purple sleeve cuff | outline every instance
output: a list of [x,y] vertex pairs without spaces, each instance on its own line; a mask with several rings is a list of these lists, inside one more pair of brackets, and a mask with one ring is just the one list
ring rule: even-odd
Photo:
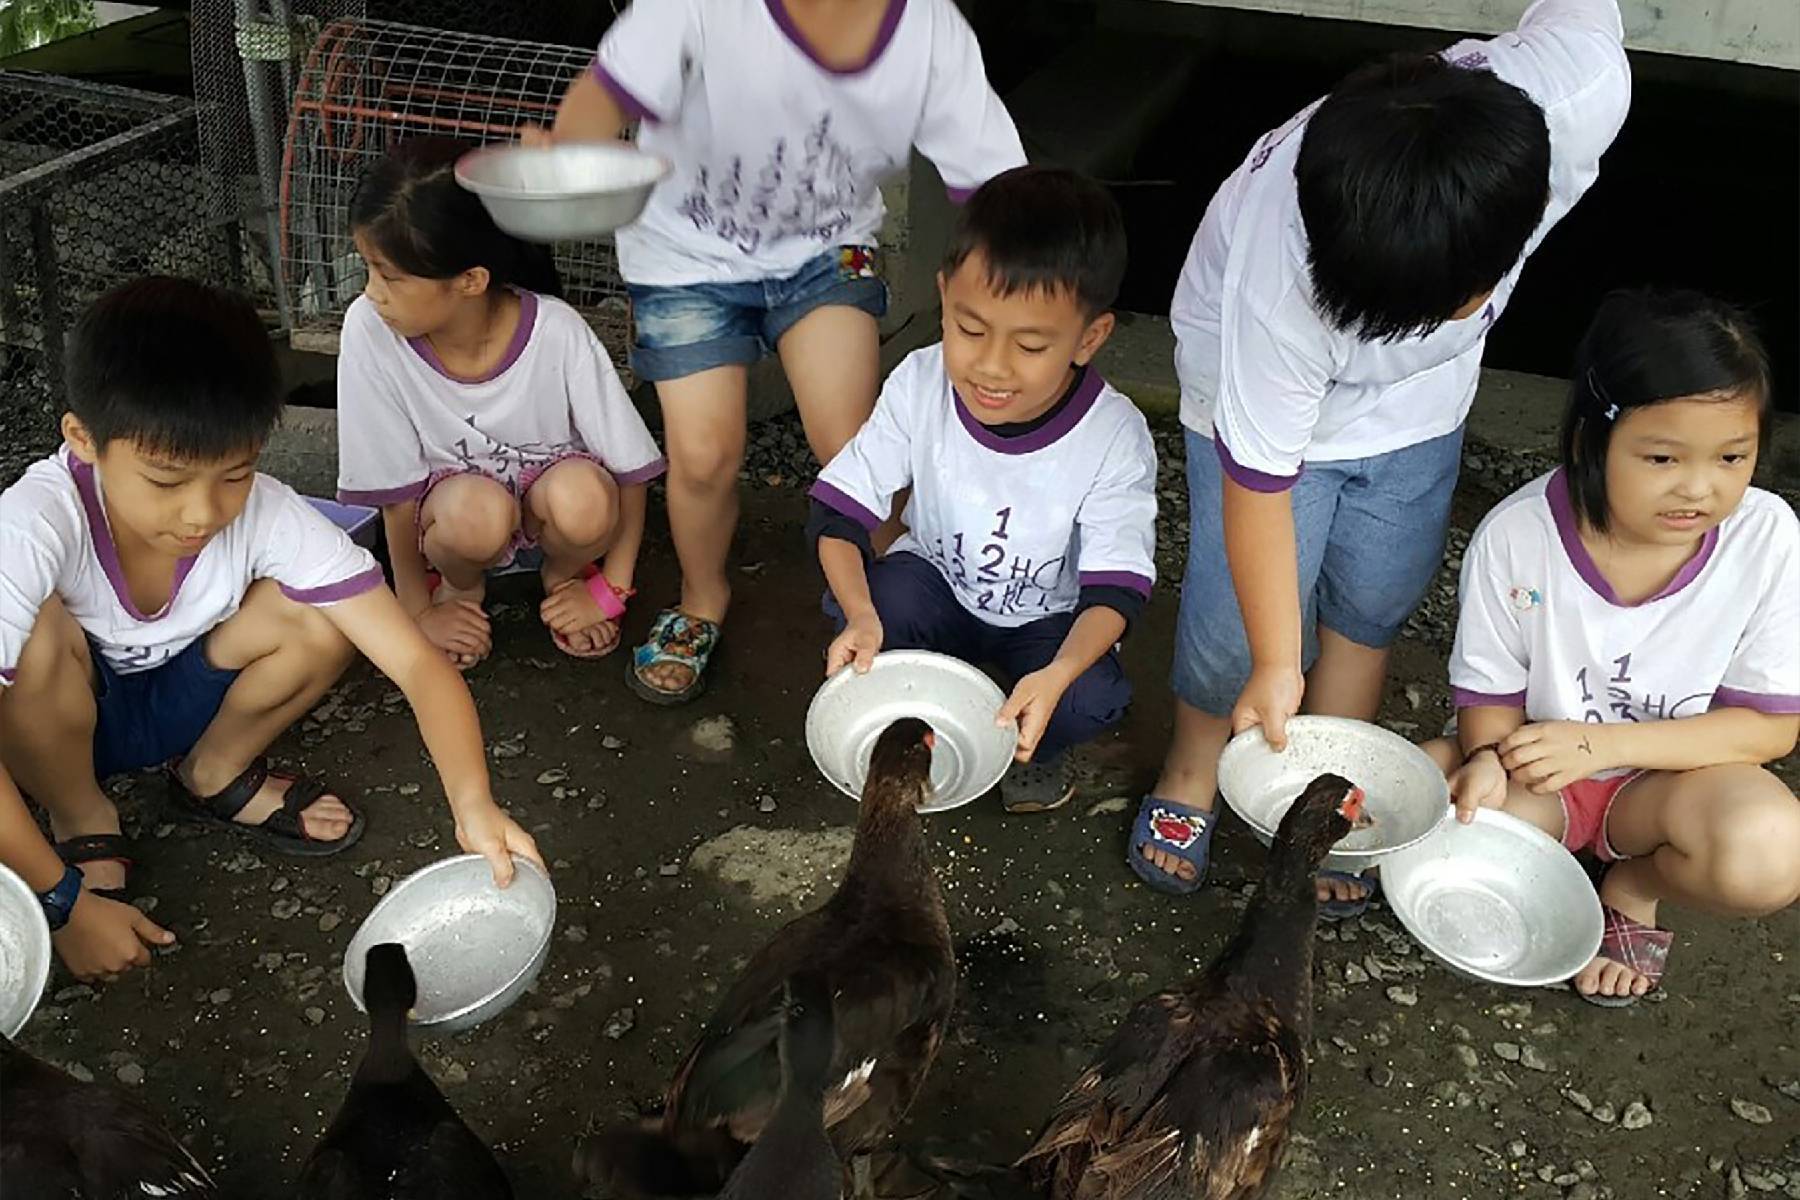
[[16,669],[12,668],[0,668],[0,684],[10,685],[16,680]]
[[622,487],[636,486],[650,483],[666,473],[668,464],[666,458],[658,458],[647,464],[627,472],[614,474],[615,482]]
[[1526,704],[1526,695],[1524,691],[1508,694],[1485,693],[1468,689],[1453,687],[1451,690],[1454,704],[1457,709],[1480,707],[1524,708]]
[[1768,715],[1800,715],[1800,695],[1760,693],[1752,692],[1721,686],[1715,691],[1712,701],[1712,708],[1728,707],[1749,709]]
[[407,502],[416,499],[426,490],[427,480],[422,479],[396,488],[368,490],[339,489],[336,494],[337,501],[341,504],[379,508]]
[[965,204],[979,188],[972,187],[960,187],[946,185],[946,191],[951,204],[959,206]]
[[1117,587],[1134,592],[1148,599],[1152,590],[1152,580],[1148,577],[1137,573],[1125,571],[1081,571],[1078,578],[1080,587]]
[[610,93],[628,119],[649,121],[653,123],[660,123],[658,115],[640,100],[603,66],[597,56],[589,70],[598,83]]
[[382,585],[386,580],[379,565],[375,565],[358,574],[337,582],[319,587],[306,589],[291,588],[285,584],[279,585],[282,594],[295,602],[311,605],[327,605],[360,595]]
[[809,492],[810,497],[819,501],[835,511],[854,520],[865,529],[872,532],[880,526],[883,521],[876,514],[836,487],[820,479]]
[[1276,493],[1292,490],[1299,478],[1299,471],[1292,475],[1279,475],[1262,472],[1241,465],[1232,456],[1223,438],[1215,427],[1212,439],[1225,474],[1241,487],[1260,493]]

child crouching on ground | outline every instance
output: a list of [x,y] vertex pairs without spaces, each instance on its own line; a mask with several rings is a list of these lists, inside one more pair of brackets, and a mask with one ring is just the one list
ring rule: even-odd
[[1559,469],[1503,500],[1477,529],[1461,570],[1461,612],[1451,666],[1460,740],[1427,747],[1454,772],[1451,788],[1464,821],[1479,807],[1502,807],[1608,865],[1600,889],[1606,924],[1600,953],[1572,982],[1583,998],[1609,1007],[1630,1004],[1661,981],[1674,934],[1656,927],[1660,901],[1736,917],[1766,915],[1800,900],[1800,800],[1762,765],[1793,751],[1800,728],[1800,521],[1785,500],[1749,485],[1770,416],[1767,357],[1741,313],[1695,293],[1618,292],[1604,302],[1578,352]]
[[[927,649],[997,666],[1014,684],[999,717],[1020,721],[1019,761],[1002,782],[1002,801],[1014,813],[1057,808],[1073,795],[1063,752],[1118,722],[1131,696],[1115,647],[1144,606],[1154,581],[1156,458],[1147,422],[1127,398],[1109,387],[1090,364],[1115,325],[1111,311],[1125,269],[1126,241],[1120,212],[1102,187],[1069,171],[1027,167],[1004,173],[981,188],[964,208],[939,277],[944,341],[910,355],[887,379],[871,420],[825,468],[813,490],[812,536],[830,589],[825,608],[841,631],[826,653],[828,675],[850,664],[861,672],[881,649]],[[869,540],[895,496],[910,486],[904,533],[885,557],[874,558]]]
[[368,268],[367,290],[346,312],[339,363],[340,500],[382,508],[397,595],[431,641],[464,668],[486,656],[492,639],[484,609],[485,573],[533,545],[543,552],[541,618],[559,649],[576,658],[599,658],[617,648],[644,528],[647,485],[664,471],[663,458],[597,337],[577,312],[563,301],[548,250],[519,242],[497,229],[478,199],[454,182],[454,163],[467,147],[451,139],[425,138],[404,143],[362,179],[349,208],[356,245]]
[[[534,842],[492,800],[475,706],[461,678],[397,604],[372,556],[286,486],[254,469],[283,404],[275,358],[259,318],[247,300],[194,282],[153,276],[123,286],[97,300],[73,332],[69,357],[70,410],[61,420],[66,444],[0,493],[0,763],[24,792],[47,809],[58,850],[71,869],[45,902],[53,927],[67,919],[81,888],[120,899],[133,853],[101,781],[116,774],[166,763],[172,789],[189,816],[251,834],[275,852],[314,858],[339,853],[360,838],[365,820],[353,801],[313,778],[274,775],[262,755],[271,742],[309,710],[361,650],[406,694],[445,786],[462,848],[486,855],[502,883],[513,874],[509,850],[537,860]],[[113,916],[128,921],[136,911],[118,904]]]

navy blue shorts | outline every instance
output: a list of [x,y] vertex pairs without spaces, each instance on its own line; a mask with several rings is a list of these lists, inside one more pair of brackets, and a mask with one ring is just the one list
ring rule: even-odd
[[629,285],[636,335],[630,363],[639,378],[655,381],[679,379],[722,366],[754,364],[777,346],[782,336],[813,310],[834,306],[856,308],[879,319],[887,311],[887,288],[878,273],[876,251],[871,247],[847,246],[816,258],[787,278],[675,286]]
[[112,776],[162,764],[175,757],[187,754],[215,717],[238,672],[214,667],[207,661],[203,636],[159,667],[124,675],[111,666],[90,639],[90,654],[95,670],[97,721],[93,742],[95,778],[102,781]]

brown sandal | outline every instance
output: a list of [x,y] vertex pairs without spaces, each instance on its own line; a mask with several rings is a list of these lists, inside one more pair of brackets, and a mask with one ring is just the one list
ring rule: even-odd
[[277,853],[298,857],[328,857],[346,850],[360,839],[367,824],[364,813],[343,796],[338,798],[353,814],[352,825],[339,839],[324,841],[307,835],[300,814],[329,791],[322,783],[308,776],[294,776],[280,807],[259,824],[245,824],[234,819],[254,799],[271,775],[266,757],[258,755],[240,775],[218,793],[204,798],[191,791],[179,774],[181,759],[172,760],[166,767],[166,774],[179,809],[189,818],[221,824],[262,841]]
[[[75,836],[56,843],[53,847],[65,865],[78,867],[90,863],[115,861],[121,864],[129,875],[134,863],[130,841],[121,834],[93,834]],[[100,897],[121,902],[127,902],[127,888],[100,888],[88,886],[84,881],[83,890]]]

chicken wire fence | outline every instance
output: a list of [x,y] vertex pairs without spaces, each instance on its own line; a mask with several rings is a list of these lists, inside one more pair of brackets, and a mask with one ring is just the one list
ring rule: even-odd
[[[450,135],[476,142],[513,139],[524,122],[549,123],[568,83],[591,62],[592,48],[615,9],[589,0],[537,3],[481,0],[293,0],[261,10],[255,0],[193,0],[195,94],[202,102],[201,146],[218,187],[211,198],[217,214],[234,216],[245,228],[256,262],[246,269],[302,349],[334,350],[344,311],[362,288],[365,274],[347,226],[347,203],[361,175],[396,143],[414,135]],[[610,240],[562,243],[554,248],[567,299],[592,323],[615,361],[624,362],[630,339],[629,306]],[[514,36],[488,36],[496,28]]]
[[230,227],[201,220],[207,187],[199,158],[194,102],[88,82],[17,71],[0,72],[0,416],[14,432],[39,409],[63,402],[63,340],[82,309],[107,288],[143,274],[164,273],[227,283],[238,283],[233,267],[240,257]]

